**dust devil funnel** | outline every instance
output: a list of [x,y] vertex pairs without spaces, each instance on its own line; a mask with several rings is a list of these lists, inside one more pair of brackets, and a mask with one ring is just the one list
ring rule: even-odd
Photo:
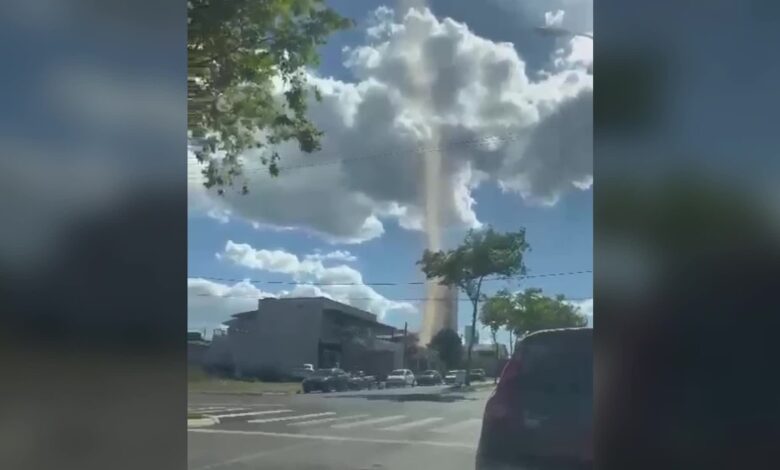
[[[418,66],[409,68],[412,87],[406,104],[420,116],[425,122],[430,124],[424,145],[425,150],[420,153],[423,169],[423,177],[420,182],[423,186],[421,191],[425,216],[425,234],[426,248],[433,251],[442,249],[441,234],[442,158],[439,131],[432,118],[433,109],[429,101],[432,94],[432,85],[436,72],[425,59],[421,50],[426,38],[424,30],[414,26],[413,22],[405,21],[407,28],[405,36],[407,43],[405,49],[413,60],[417,57]],[[420,335],[420,343],[426,346],[439,331],[445,328],[451,328],[457,332],[457,290],[439,284],[436,279],[426,282],[426,293]],[[408,12],[411,8],[423,13],[427,7],[425,0],[400,0],[400,12]]]

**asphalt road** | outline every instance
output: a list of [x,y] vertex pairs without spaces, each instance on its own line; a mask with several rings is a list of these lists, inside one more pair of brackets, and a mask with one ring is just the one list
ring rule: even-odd
[[453,470],[474,468],[474,457],[484,405],[490,391],[461,393],[453,392],[444,393],[444,387],[417,387],[404,389],[282,396],[190,395],[189,411],[217,416],[221,422],[213,426],[188,429],[188,461],[190,470],[223,469],[235,470],[242,469],[378,470],[395,469]]

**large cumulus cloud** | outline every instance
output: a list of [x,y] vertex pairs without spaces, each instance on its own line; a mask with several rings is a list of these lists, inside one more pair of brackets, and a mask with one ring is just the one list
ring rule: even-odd
[[257,249],[248,244],[228,241],[223,250],[216,254],[218,258],[233,265],[263,272],[288,275],[294,284],[288,288],[264,289],[247,280],[230,283],[201,278],[188,278],[188,328],[192,330],[205,330],[209,334],[236,313],[257,309],[258,300],[264,298],[324,297],[375,313],[382,320],[389,313],[412,315],[418,314],[416,307],[408,302],[395,301],[385,297],[364,282],[361,272],[345,263],[354,263],[358,259],[348,251],[317,252],[301,256],[282,250]]
[[280,291],[274,294],[283,297],[311,297],[324,296],[374,313],[383,319],[388,312],[407,314],[417,313],[417,309],[410,303],[389,300],[370,286],[365,284],[361,272],[345,263],[355,261],[355,257],[347,252],[336,251],[324,254],[316,253],[300,257],[292,253],[282,250],[257,249],[247,243],[238,243],[228,240],[223,250],[216,255],[219,259],[244,268],[290,276],[297,283],[293,289]]
[[238,217],[263,226],[306,229],[338,242],[360,242],[382,235],[385,222],[394,220],[407,229],[424,228],[424,162],[434,150],[441,153],[441,171],[438,187],[440,221],[446,226],[474,227],[480,224],[472,191],[481,184],[497,184],[528,202],[553,204],[564,192],[589,187],[592,170],[592,77],[587,73],[588,51],[574,42],[550,58],[550,66],[541,79],[531,80],[526,73],[525,64],[511,44],[490,41],[474,34],[464,23],[437,18],[427,10],[410,10],[400,18],[387,8],[379,8],[366,30],[366,43],[344,50],[345,64],[355,78],[351,83],[313,75],[312,80],[322,91],[323,101],[312,105],[310,118],[326,132],[321,153],[303,156],[291,145],[282,147],[282,176],[270,178],[249,151],[245,168],[251,191],[247,197],[229,192],[221,197],[206,194],[198,185],[197,172],[191,174],[193,201],[206,206],[214,218]]

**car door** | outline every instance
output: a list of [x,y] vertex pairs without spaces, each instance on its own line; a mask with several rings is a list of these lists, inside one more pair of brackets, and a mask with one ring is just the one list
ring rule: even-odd
[[344,389],[345,381],[344,377],[345,373],[342,369],[333,369],[333,385],[336,390],[340,390]]

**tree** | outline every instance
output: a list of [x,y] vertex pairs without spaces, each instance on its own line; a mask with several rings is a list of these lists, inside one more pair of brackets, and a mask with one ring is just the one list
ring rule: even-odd
[[[197,159],[206,165],[203,171],[206,187],[232,185],[243,170],[238,155],[248,149],[258,149],[263,163],[272,175],[277,175],[279,155],[273,148],[281,142],[296,140],[301,151],[309,153],[320,149],[321,132],[306,118],[307,102],[310,91],[318,101],[320,93],[308,85],[305,67],[317,65],[319,60],[317,49],[331,33],[350,27],[353,23],[325,6],[323,0],[188,0],[188,131]],[[279,96],[278,83],[281,83],[283,98]],[[245,184],[241,191],[248,191]]]
[[462,356],[462,345],[460,337],[454,330],[446,328],[439,331],[431,340],[428,347],[434,350],[438,353],[439,357],[448,369],[452,369],[458,366]]
[[[481,311],[480,320],[483,324],[489,327],[497,359],[499,354],[497,338],[497,333],[500,328],[507,325],[513,309],[515,308],[514,297],[506,290],[501,290],[488,299],[483,303]],[[497,381],[497,377],[494,377],[494,381]]]
[[529,288],[514,296],[514,307],[509,312],[507,323],[509,329],[519,335],[539,330],[548,329],[587,326],[587,320],[579,311],[577,307],[566,302],[564,296],[560,295],[553,297],[543,295],[542,290],[537,288]]
[[[475,329],[482,284],[486,277],[491,276],[508,277],[525,273],[523,258],[524,253],[529,247],[525,239],[525,230],[503,234],[490,227],[481,231],[470,230],[461,245],[453,250],[432,252],[427,249],[418,263],[428,279],[438,279],[440,284],[457,287],[463,290],[471,301],[473,307],[471,327]],[[467,344],[466,367],[467,371],[466,384],[470,383],[469,377],[474,334]]]

